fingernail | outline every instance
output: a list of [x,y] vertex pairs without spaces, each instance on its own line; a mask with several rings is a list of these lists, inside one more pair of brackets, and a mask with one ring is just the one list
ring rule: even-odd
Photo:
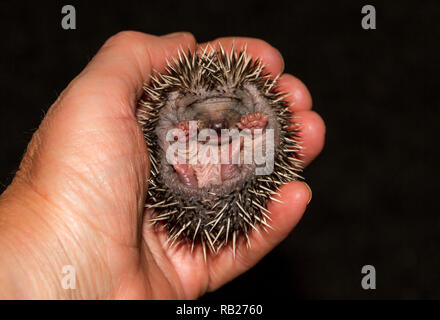
[[163,38],[169,39],[181,37],[183,35],[187,33],[185,32],[173,32],[175,33],[171,33],[161,36]]
[[312,198],[312,191],[310,187],[307,183],[304,182],[305,185],[309,191],[309,201],[308,199],[307,205],[311,202]]

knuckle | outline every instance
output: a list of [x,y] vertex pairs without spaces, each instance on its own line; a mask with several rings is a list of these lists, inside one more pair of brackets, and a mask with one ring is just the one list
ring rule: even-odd
[[183,31],[182,34],[183,37],[190,42],[194,44],[196,44],[196,42],[197,42],[195,37],[194,34],[188,31]]
[[140,45],[141,41],[141,38],[146,35],[139,32],[133,31],[122,31],[112,36],[106,41],[105,45],[110,46],[125,46],[129,45],[131,46],[136,45]]

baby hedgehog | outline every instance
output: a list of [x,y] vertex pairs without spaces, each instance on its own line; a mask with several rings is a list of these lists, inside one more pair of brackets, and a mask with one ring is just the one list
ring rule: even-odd
[[206,260],[207,248],[214,254],[219,252],[221,248],[231,243],[234,255],[237,242],[242,236],[250,246],[249,233],[252,229],[269,227],[270,213],[266,206],[268,200],[279,201],[272,196],[277,194],[280,186],[294,180],[301,179],[302,162],[298,158],[300,147],[298,140],[299,133],[297,124],[285,101],[286,94],[277,90],[277,78],[263,72],[264,66],[261,60],[249,57],[244,49],[237,51],[233,48],[228,53],[219,45],[218,51],[209,46],[200,52],[179,50],[178,57],[167,63],[166,73],[153,75],[149,84],[144,86],[144,96],[139,102],[137,117],[142,127],[148,149],[151,166],[146,207],[152,209],[152,222],[166,226],[169,241],[171,245],[182,241],[191,245],[191,252],[195,243],[200,242]]

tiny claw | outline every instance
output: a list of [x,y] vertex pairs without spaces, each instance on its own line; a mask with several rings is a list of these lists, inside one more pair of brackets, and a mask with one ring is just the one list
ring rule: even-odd
[[261,112],[257,112],[253,113],[250,113],[241,117],[240,122],[237,123],[237,127],[242,130],[245,129],[251,129],[253,133],[254,128],[255,129],[263,129],[266,127],[268,119],[268,115],[260,113]]

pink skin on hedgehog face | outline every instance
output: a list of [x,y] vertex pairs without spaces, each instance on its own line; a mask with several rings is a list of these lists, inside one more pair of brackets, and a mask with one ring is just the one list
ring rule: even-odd
[[[238,166],[232,161],[243,148],[243,142],[241,137],[239,148],[234,148],[228,135],[222,135],[221,130],[229,129],[229,120],[215,112],[210,114],[208,121],[204,121],[209,129],[215,130],[218,135],[218,141],[219,149],[224,146],[225,138],[228,157],[227,163],[221,163],[221,161],[214,163],[210,162],[206,163],[202,163],[198,160],[195,164],[183,163],[174,163],[173,167],[177,174],[181,183],[187,186],[202,188],[214,185],[220,185],[226,180],[230,179],[237,174]],[[259,129],[264,129],[268,121],[268,115],[257,112],[253,112],[242,116],[235,126],[240,130],[249,129],[252,135],[254,135],[254,130]],[[181,129],[188,144],[189,139],[190,129],[189,121],[185,120],[178,123],[176,129]],[[201,129],[203,121],[197,121],[197,129]],[[202,147],[204,143],[198,141],[197,146],[198,150]],[[207,143],[213,143],[208,140]]]

